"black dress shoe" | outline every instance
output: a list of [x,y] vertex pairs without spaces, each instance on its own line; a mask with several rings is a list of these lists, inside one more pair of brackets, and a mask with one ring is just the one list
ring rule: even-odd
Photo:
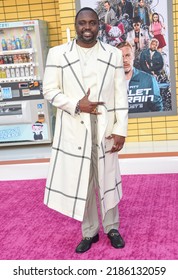
[[115,248],[123,248],[125,245],[125,243],[123,239],[119,233],[118,230],[114,229],[111,229],[107,235],[111,242],[111,245]]
[[87,251],[91,248],[92,243],[95,243],[99,241],[99,234],[98,234],[93,237],[85,237],[79,244],[76,248],[75,252],[78,253],[83,253]]

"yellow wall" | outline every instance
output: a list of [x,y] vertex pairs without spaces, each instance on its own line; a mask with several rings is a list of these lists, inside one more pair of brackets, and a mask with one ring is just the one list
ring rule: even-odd
[[[0,0],[0,22],[9,21],[14,21],[30,19],[39,19],[44,20],[48,22],[50,41],[50,47],[66,42],[66,28],[69,27],[71,31],[71,38],[75,37],[74,23],[75,9],[75,0]],[[178,140],[178,115],[174,116],[167,116],[143,118],[134,118],[129,119],[129,125],[127,141],[128,142],[156,141],[163,140]],[[173,0],[173,11],[174,33],[174,42],[176,73],[176,85],[177,107],[178,109],[178,65],[177,61],[178,47],[177,27],[178,23],[178,0]]]

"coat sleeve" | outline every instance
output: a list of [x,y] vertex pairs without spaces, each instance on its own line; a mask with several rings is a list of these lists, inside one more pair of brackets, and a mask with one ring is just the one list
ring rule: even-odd
[[160,91],[157,80],[156,79],[154,76],[151,76],[152,82],[152,86],[154,97],[154,102],[151,103],[151,110],[154,111],[163,111],[163,105],[162,98],[160,94]]
[[114,134],[127,137],[128,119],[128,99],[127,88],[126,79],[123,66],[122,51],[116,48],[116,68],[114,81],[115,107],[115,119],[116,121],[113,128],[112,134]]
[[75,114],[75,109],[78,101],[74,98],[69,97],[65,95],[63,91],[62,78],[61,63],[60,65],[61,58],[63,54],[60,48],[61,47],[54,47],[49,50],[47,58],[43,81],[43,92],[44,98],[48,100],[52,105],[60,109],[65,111],[74,116]]
[[142,71],[143,69],[143,71],[148,73],[151,74],[151,70],[147,67],[146,60],[149,65],[149,62],[146,56],[146,54],[147,50],[143,50],[141,53],[140,58],[140,66]]

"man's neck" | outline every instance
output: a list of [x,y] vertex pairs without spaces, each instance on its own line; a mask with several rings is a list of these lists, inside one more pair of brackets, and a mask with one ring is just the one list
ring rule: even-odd
[[91,48],[95,46],[97,42],[97,40],[93,42],[87,44],[83,42],[80,40],[76,40],[76,44],[81,47],[84,48]]

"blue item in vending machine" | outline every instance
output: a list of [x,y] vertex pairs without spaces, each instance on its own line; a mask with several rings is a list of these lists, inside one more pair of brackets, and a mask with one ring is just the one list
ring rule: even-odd
[[12,50],[16,50],[17,46],[16,45],[16,41],[14,37],[13,36],[11,42]]
[[5,39],[3,38],[1,42],[3,52],[4,51],[8,50],[7,49],[7,44]]
[[21,42],[19,38],[16,38],[15,43],[16,41],[16,49],[21,49]]

